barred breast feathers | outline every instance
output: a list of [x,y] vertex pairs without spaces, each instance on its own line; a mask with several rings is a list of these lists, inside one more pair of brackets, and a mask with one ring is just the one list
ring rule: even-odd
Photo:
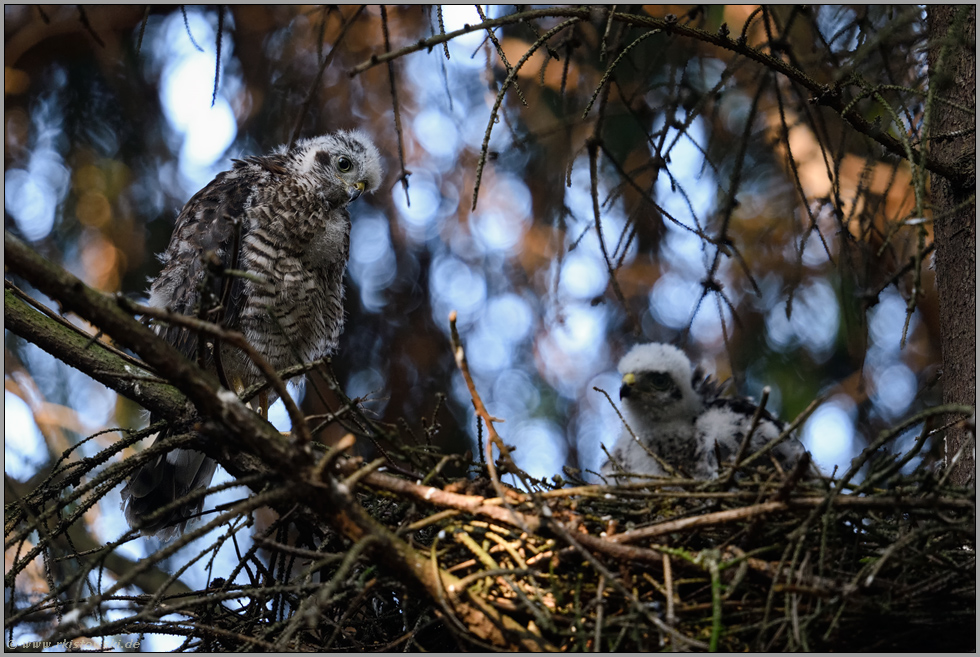
[[[149,304],[196,317],[203,309],[206,319],[241,333],[276,369],[325,356],[335,349],[344,324],[343,277],[348,257],[350,222],[347,206],[365,192],[373,192],[380,186],[383,173],[380,155],[366,134],[355,129],[301,140],[292,148],[281,147],[269,154],[235,160],[231,169],[219,174],[187,202],[178,215],[169,245],[160,259],[164,267],[150,286]],[[172,502],[193,490],[209,486],[216,464],[200,452],[179,449],[142,467],[130,479],[122,493],[127,521],[147,533],[172,538],[201,508],[204,499],[176,505]],[[201,351],[198,333],[173,325],[156,324],[158,334],[192,360],[204,353],[208,369],[227,376],[223,382],[237,390],[262,378],[255,366],[239,349],[220,341],[220,373],[211,338]],[[174,508],[151,523],[147,518],[166,505]]]

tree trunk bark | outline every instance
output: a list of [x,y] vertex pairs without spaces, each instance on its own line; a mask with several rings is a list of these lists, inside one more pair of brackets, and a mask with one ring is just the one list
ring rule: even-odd
[[[932,175],[931,183],[936,251],[935,264],[939,303],[943,366],[943,402],[975,406],[976,402],[976,287],[975,114],[969,114],[958,107],[976,108],[976,6],[935,5],[927,8],[930,45],[928,56],[930,82],[935,94],[928,146],[937,160],[967,173],[968,184],[957,185],[942,176]],[[963,422],[946,432],[945,459],[948,468],[956,454],[965,446],[953,468],[951,481],[963,486],[975,482],[975,449],[965,441],[973,440]]]

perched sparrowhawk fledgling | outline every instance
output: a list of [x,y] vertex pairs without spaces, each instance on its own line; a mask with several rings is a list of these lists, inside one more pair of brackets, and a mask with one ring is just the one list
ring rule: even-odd
[[[710,479],[718,476],[720,463],[733,461],[758,407],[749,399],[720,396],[719,386],[692,363],[680,349],[669,344],[652,343],[634,346],[620,361],[618,368],[623,377],[620,393],[627,422],[635,437],[625,427],[610,453],[613,458],[602,465],[601,474],[611,482],[630,481],[628,474],[668,475],[653,453],[677,471],[697,479]],[[749,456],[785,431],[785,425],[763,409],[744,456]],[[806,451],[794,436],[789,436],[769,452],[783,469],[791,469]]]
[[[220,323],[226,329],[238,331],[277,370],[326,356],[335,349],[344,324],[343,278],[348,258],[350,222],[347,206],[362,193],[377,190],[383,173],[379,151],[362,131],[342,131],[299,141],[291,148],[282,146],[268,155],[236,160],[232,169],[221,173],[189,200],[180,212],[167,250],[162,254],[163,270],[151,284],[149,305]],[[131,525],[142,523],[142,533],[171,537],[184,526],[187,518],[199,512],[204,500],[182,505],[149,524],[144,521],[151,513],[196,489],[208,486],[217,464],[198,451],[177,449],[141,467],[122,491],[126,517]],[[221,342],[216,355],[211,337],[199,345],[199,333],[174,325],[156,327],[157,333],[192,360],[201,361],[227,386],[237,392],[264,379],[257,368],[240,349]]]

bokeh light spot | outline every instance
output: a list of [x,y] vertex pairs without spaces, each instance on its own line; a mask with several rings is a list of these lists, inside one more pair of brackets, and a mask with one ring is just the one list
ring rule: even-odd
[[857,453],[854,443],[854,419],[856,408],[850,397],[838,395],[816,409],[804,425],[802,435],[802,442],[810,452],[813,460],[824,474],[830,475],[837,464],[845,470]]
[[25,481],[37,472],[38,467],[46,460],[47,454],[44,439],[26,402],[18,396],[9,391],[4,392],[4,426],[5,472],[14,478]]

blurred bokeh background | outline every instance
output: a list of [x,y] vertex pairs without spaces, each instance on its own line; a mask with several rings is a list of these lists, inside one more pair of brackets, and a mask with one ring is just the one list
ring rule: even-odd
[[[493,121],[491,112],[510,66],[517,64],[541,35],[564,19],[544,17],[500,27],[491,40],[480,30],[351,74],[385,48],[385,26],[392,50],[482,21],[474,6],[224,7],[156,6],[144,7],[5,6],[5,227],[97,289],[143,298],[181,205],[235,158],[265,152],[291,138],[356,126],[370,132],[386,158],[387,177],[380,191],[353,204],[346,329],[332,367],[343,387],[381,421],[421,431],[445,394],[435,441],[448,451],[476,450],[477,419],[450,350],[448,314],[455,309],[476,384],[518,464],[536,477],[552,477],[565,465],[593,471],[621,425],[598,387],[617,397],[617,360],[636,342],[673,341],[740,394],[755,396],[770,385],[769,410],[790,421],[820,395],[825,399],[801,428],[801,437],[825,473],[849,463],[878,432],[939,398],[933,386],[940,355],[935,284],[927,260],[921,270],[921,294],[908,314],[914,271],[898,274],[933,228],[919,213],[911,168],[855,132],[782,75],[702,41],[659,32],[634,43],[643,31],[607,24],[603,11],[552,38],[524,62]],[[852,76],[882,87],[856,106],[884,131],[914,134],[922,124],[922,96],[900,90],[925,88],[924,9],[912,7],[635,7],[636,15],[675,15],[681,24],[782,45],[773,53],[824,85]],[[140,408],[19,338],[5,331],[5,474],[27,482],[69,446],[98,431],[146,423]],[[92,532],[107,541],[123,532],[116,490],[91,515]],[[487,128],[492,128],[475,208],[472,198]],[[109,431],[78,450],[88,456],[119,437]],[[512,14],[514,6],[488,6],[487,18]],[[271,417],[284,430],[289,424],[280,402]],[[599,81],[628,45],[601,92]],[[323,411],[308,394],[307,411]],[[913,426],[897,447],[917,435]]]

